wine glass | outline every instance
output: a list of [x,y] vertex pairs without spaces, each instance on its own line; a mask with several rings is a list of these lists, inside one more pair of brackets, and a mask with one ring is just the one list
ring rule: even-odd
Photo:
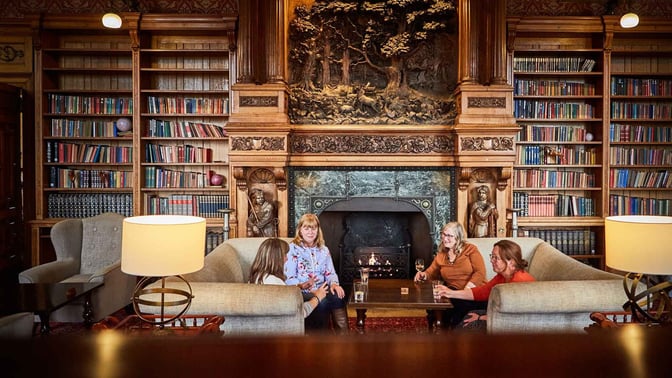
[[415,260],[415,267],[417,272],[421,272],[423,271],[425,266],[424,259],[420,258],[419,258]]

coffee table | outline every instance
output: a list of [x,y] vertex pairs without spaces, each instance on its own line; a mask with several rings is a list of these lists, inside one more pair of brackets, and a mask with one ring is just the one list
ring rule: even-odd
[[60,308],[81,298],[84,298],[83,315],[84,324],[88,327],[92,326],[93,314],[93,310],[91,302],[91,295],[95,289],[103,286],[103,282],[95,282],[91,283],[43,283],[19,284],[15,287],[16,291],[15,307],[17,311],[33,312],[39,316],[41,325],[40,331],[42,335],[47,335],[50,331],[49,320],[51,313]]
[[[418,283],[408,279],[369,279],[368,289],[362,302],[355,302],[354,297],[354,291],[351,293],[348,306],[356,310],[357,316],[356,327],[359,332],[363,333],[365,329],[366,310],[371,309],[391,308],[400,309],[422,309],[427,310],[427,320],[430,331],[440,330],[441,328],[443,310],[453,308],[453,306],[449,299],[445,298],[438,300],[434,300],[431,283],[432,282],[426,281]],[[408,288],[408,294],[402,294],[402,288]]]

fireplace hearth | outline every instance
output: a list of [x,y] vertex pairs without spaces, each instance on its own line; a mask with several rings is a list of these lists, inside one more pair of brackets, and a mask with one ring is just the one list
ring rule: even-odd
[[[455,219],[455,175],[453,167],[385,167],[381,168],[357,167],[291,167],[288,185],[289,194],[289,234],[293,236],[298,218],[305,213],[316,213],[320,220],[326,244],[330,251],[341,282],[347,284],[359,276],[358,269],[363,266],[371,267],[371,277],[388,278],[412,278],[411,261],[421,256],[430,262],[438,241],[437,235],[444,224]],[[375,261],[372,265],[368,262],[372,253]]]

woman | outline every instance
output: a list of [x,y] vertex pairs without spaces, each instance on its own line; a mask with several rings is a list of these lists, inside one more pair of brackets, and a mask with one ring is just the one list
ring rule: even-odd
[[415,280],[420,281],[428,278],[434,280],[439,279],[443,280],[448,287],[455,289],[473,288],[481,285],[485,283],[486,273],[485,264],[482,256],[477,247],[473,244],[467,242],[465,238],[465,233],[461,224],[457,222],[450,222],[444,226],[441,232],[441,245],[431,265],[425,271],[419,272],[415,275]]
[[[289,244],[280,239],[274,238],[270,238],[263,241],[260,246],[254,260],[251,265],[249,279],[249,283],[260,284],[285,285],[284,264],[287,259],[287,253],[289,249]],[[311,297],[304,301],[303,308],[304,318],[308,317],[326,296],[327,292],[327,285],[322,285],[311,291]]]
[[324,241],[318,218],[315,214],[304,214],[300,219],[297,226],[295,237],[290,244],[288,258],[285,264],[286,284],[299,286],[302,290],[305,298],[312,295],[310,291],[326,283],[329,288],[325,300],[320,303],[317,309],[306,320],[306,329],[326,329],[329,325],[329,316],[333,314],[335,327],[342,332],[347,332],[348,324],[344,298],[345,294],[344,289],[340,286],[338,276],[335,271],[330,252]]
[[476,287],[459,290],[454,290],[442,285],[438,288],[440,296],[450,298],[454,308],[453,316],[450,323],[454,326],[464,319],[465,325],[476,320],[487,320],[487,315],[480,315],[476,312],[471,314],[465,319],[466,314],[473,310],[486,310],[489,296],[494,286],[501,283],[518,282],[526,282],[535,281],[534,277],[529,274],[525,269],[528,264],[522,257],[521,247],[516,243],[510,240],[499,240],[494,246],[490,258],[493,270],[497,275],[484,285]]

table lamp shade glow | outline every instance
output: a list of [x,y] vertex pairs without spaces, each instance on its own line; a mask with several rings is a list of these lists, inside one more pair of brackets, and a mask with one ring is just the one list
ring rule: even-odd
[[157,277],[179,275],[199,271],[204,265],[206,222],[204,218],[189,216],[159,215],[150,215],[148,216],[128,217],[123,222],[121,268],[124,273],[140,276]]
[[606,265],[616,270],[654,275],[667,275],[672,274],[672,217],[662,216],[617,216],[607,217],[605,221]]

